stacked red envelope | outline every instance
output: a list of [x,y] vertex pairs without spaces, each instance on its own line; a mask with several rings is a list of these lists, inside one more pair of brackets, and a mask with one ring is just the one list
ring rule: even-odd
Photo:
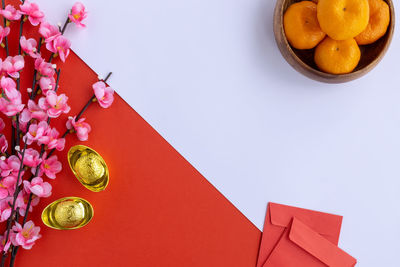
[[269,203],[268,206],[262,239],[258,258],[257,267],[323,267],[327,266],[338,267],[353,267],[357,263],[356,259],[351,256],[339,248],[338,244],[342,220],[341,216],[292,207],[273,203]]

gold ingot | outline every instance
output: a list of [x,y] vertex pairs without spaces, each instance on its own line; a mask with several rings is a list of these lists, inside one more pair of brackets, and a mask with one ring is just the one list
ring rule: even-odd
[[77,229],[82,227],[88,224],[93,217],[94,213],[92,205],[87,201],[81,198],[75,197],[66,197],[55,201],[47,206],[43,211],[41,217],[44,224],[49,227],[54,229],[61,230],[66,230]]
[[76,177],[81,183],[84,186],[88,189],[94,192],[99,192],[105,190],[109,182],[109,171],[107,166],[103,158],[94,150],[88,147],[82,145],[78,145],[71,148],[68,153],[68,159],[69,165],[71,169]]

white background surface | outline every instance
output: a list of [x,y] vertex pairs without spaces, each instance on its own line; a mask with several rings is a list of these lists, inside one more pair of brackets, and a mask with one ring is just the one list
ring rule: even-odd
[[[388,54],[373,72],[358,81],[340,85],[328,85],[312,81],[295,72],[283,59],[276,46],[272,32],[273,0],[112,0],[83,0],[90,12],[87,30],[79,31],[70,26],[67,34],[73,41],[73,48],[94,70],[103,75],[112,70],[115,74],[110,82],[117,92],[258,227],[262,229],[267,202],[271,201],[344,215],[340,246],[358,259],[360,267],[400,266],[398,254],[400,250],[400,76],[399,72],[400,44],[397,32]],[[65,21],[65,12],[75,1],[65,0],[37,0],[52,22]],[[394,1],[398,11],[400,7],[398,1]]]

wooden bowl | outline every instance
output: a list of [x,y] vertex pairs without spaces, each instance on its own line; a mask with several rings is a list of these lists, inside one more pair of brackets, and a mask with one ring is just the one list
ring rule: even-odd
[[385,35],[373,44],[360,46],[361,53],[362,53],[360,62],[354,71],[350,73],[338,75],[325,73],[319,70],[314,61],[314,49],[306,50],[299,50],[291,47],[285,35],[283,24],[283,16],[288,7],[299,0],[277,0],[274,16],[274,33],[277,44],[283,56],[290,65],[299,72],[308,77],[317,81],[328,83],[342,83],[351,81],[361,77],[373,69],[380,61],[384,56],[391,42],[393,36],[395,23],[395,17],[394,6],[392,0],[384,0],[389,4],[391,19],[388,29]]

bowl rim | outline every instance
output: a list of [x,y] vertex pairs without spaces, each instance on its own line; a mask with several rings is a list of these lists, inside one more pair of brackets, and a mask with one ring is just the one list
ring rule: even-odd
[[[296,70],[302,74],[316,81],[328,83],[342,83],[351,81],[360,78],[372,70],[382,60],[389,48],[393,38],[395,27],[395,12],[393,2],[392,0],[383,0],[389,5],[390,15],[390,22],[386,34],[388,34],[388,39],[379,55],[367,65],[361,69],[345,74],[332,74],[321,71],[310,66],[300,59],[294,51],[288,41],[284,30],[283,21],[284,12],[283,11],[284,3],[289,0],[276,0],[276,2],[273,19],[274,21],[273,26],[276,43],[282,55],[289,64]],[[312,0],[303,0],[307,2]]]

